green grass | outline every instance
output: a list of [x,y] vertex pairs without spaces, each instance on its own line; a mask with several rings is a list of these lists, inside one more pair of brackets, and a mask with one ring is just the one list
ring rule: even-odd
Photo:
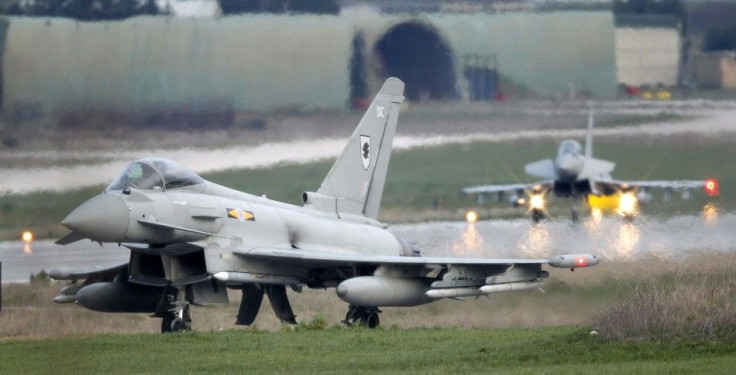
[[[545,140],[508,143],[477,143],[417,149],[393,153],[382,203],[382,211],[414,211],[431,209],[436,200],[442,209],[467,208],[475,206],[475,199],[459,193],[463,187],[481,184],[531,182],[538,180],[523,172],[524,164],[555,155],[558,142]],[[669,137],[655,141],[651,139],[625,138],[613,141],[596,141],[596,157],[617,162],[613,177],[624,180],[667,179],[704,179],[708,177],[719,177],[722,195],[717,200],[726,210],[736,207],[736,197],[729,193],[729,186],[736,184],[736,178],[731,171],[730,160],[736,160],[736,139],[710,138],[705,140]],[[229,171],[205,176],[212,181],[256,194],[267,193],[269,198],[298,204],[303,190],[316,190],[330,167],[332,160],[313,164],[284,166],[269,170]],[[676,196],[668,205],[655,205],[654,212],[676,212],[702,208],[703,192],[695,190],[690,201],[683,201]]]
[[[395,152],[392,158],[383,198],[380,220],[388,222],[403,222],[439,219],[461,220],[463,210],[478,207],[475,198],[459,193],[463,187],[483,184],[532,182],[536,179],[523,173],[523,167],[527,163],[555,155],[558,142],[547,139],[506,143],[477,143],[426,148]],[[732,211],[736,206],[736,196],[729,187],[736,185],[736,177],[733,173],[732,161],[736,159],[736,140],[733,136],[711,137],[674,136],[658,138],[648,137],[642,138],[630,137],[596,140],[596,157],[617,162],[613,177],[624,180],[665,179],[701,179],[717,176],[721,185],[721,196],[714,200],[722,211]],[[25,195],[10,195],[0,198],[0,240],[17,239],[23,229],[32,229],[40,237],[58,237],[67,231],[57,223],[75,207],[101,190],[102,186],[62,193],[40,193]],[[301,192],[316,190],[332,164],[330,160],[303,165],[284,165],[268,169],[226,171],[203,175],[209,180],[229,187],[259,195],[266,194],[269,198],[301,205]],[[683,200],[676,196],[668,203],[662,203],[661,194],[657,196],[654,202],[643,209],[646,214],[651,215],[698,212],[709,199],[700,191],[694,191],[690,200]],[[570,202],[562,201],[556,204],[565,212]],[[494,203],[493,207],[507,208],[508,204]],[[520,209],[511,213],[520,216],[525,212]],[[491,209],[491,217],[497,213]]]
[[536,329],[408,329],[395,329],[329,328],[325,330],[299,330],[268,332],[250,329],[221,332],[196,332],[166,335],[152,334],[116,335],[44,340],[4,341],[0,353],[0,360],[6,373],[233,373],[240,372],[263,373],[529,373],[639,373],[654,374],[691,373],[729,373],[736,365],[736,343],[714,342],[612,343],[590,335],[585,328],[556,327]]

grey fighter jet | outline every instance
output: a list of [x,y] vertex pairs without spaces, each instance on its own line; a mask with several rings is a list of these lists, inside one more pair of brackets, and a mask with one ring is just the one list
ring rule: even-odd
[[599,258],[590,254],[558,255],[548,259],[483,259],[422,256],[414,243],[397,237],[376,220],[386,176],[404,85],[399,79],[389,78],[384,84],[352,135],[348,143],[317,191],[303,193],[303,207],[295,206],[240,192],[206,181],[186,168],[168,160],[151,158],[135,161],[99,195],[82,204],[67,216],[62,223],[73,232],[56,242],[65,245],[83,239],[121,244],[130,250],[130,262],[111,268],[75,272],[51,271],[51,277],[61,280],[83,280],[64,289],[55,302],[76,304],[99,312],[144,312],[162,318],[161,332],[190,330],[189,306],[228,303],[227,288],[243,290],[236,325],[249,325],[254,322],[265,293],[281,322],[294,324],[296,320],[287,297],[287,286],[297,292],[304,288],[335,288],[338,296],[350,305],[344,323],[378,326],[380,307],[421,305],[443,298],[486,295],[493,292],[539,288],[547,274],[542,265],[569,268],[595,266]]
[[528,175],[545,179],[540,182],[530,183],[487,185],[467,187],[461,191],[466,194],[478,194],[479,198],[492,193],[498,194],[500,200],[507,196],[511,204],[517,207],[527,205],[534,222],[538,222],[545,217],[545,199],[550,192],[556,197],[571,198],[573,202],[571,212],[572,222],[577,221],[578,217],[576,205],[577,201],[585,199],[592,210],[612,211],[621,215],[627,220],[632,220],[638,212],[638,201],[652,199],[649,190],[654,187],[664,189],[669,193],[676,190],[687,196],[690,190],[702,187],[709,196],[717,195],[717,181],[713,179],[701,180],[659,181],[628,181],[614,180],[611,175],[616,163],[593,157],[593,131],[594,121],[593,110],[591,105],[588,123],[584,153],[579,142],[570,138],[561,142],[555,159],[546,159],[526,164],[525,171]]

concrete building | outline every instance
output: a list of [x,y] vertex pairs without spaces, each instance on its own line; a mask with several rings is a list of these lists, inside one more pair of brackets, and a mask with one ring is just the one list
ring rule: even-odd
[[650,85],[658,85],[673,86],[677,85],[681,52],[681,38],[679,29],[672,27],[638,27],[616,26],[615,31],[615,47],[617,83],[633,86]]
[[[336,16],[264,14],[222,17],[140,17],[114,22],[81,22],[65,19],[9,18],[2,61],[5,110],[17,103],[43,109],[45,113],[93,108],[104,110],[146,111],[164,108],[188,108],[227,107],[237,111],[283,108],[344,108],[351,99],[351,76],[364,77],[369,98],[387,76],[397,76],[406,82],[409,100],[425,98],[469,98],[461,57],[467,55],[495,56],[500,75],[544,94],[562,96],[572,88],[599,96],[613,96],[616,92],[613,16],[610,12],[561,12],[537,13],[385,15],[365,9],[345,10]],[[353,68],[353,57],[363,62],[359,68]]]
[[736,51],[713,53],[699,55],[696,59],[696,82],[699,87],[715,88],[732,89],[736,89]]

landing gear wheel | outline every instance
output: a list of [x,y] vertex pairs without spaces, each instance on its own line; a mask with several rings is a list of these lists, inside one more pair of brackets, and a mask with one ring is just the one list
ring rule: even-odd
[[579,219],[579,217],[577,207],[572,207],[571,210],[571,224],[574,225],[578,223]]
[[163,315],[161,326],[161,332],[165,333],[187,331],[191,330],[190,308],[188,303],[184,298],[184,291],[174,291],[166,295],[169,305],[169,309]]
[[379,315],[378,315],[381,311],[374,307],[355,306],[351,305],[346,315],[345,320],[341,321],[347,326],[360,325],[373,329],[379,326],[380,322]]
[[542,210],[536,209],[532,209],[532,220],[534,224],[537,224],[545,218],[544,212]]
[[373,329],[379,326],[380,322],[379,316],[377,312],[373,312],[368,314],[367,315],[364,323],[368,328]]
[[182,312],[181,318],[177,312],[178,311],[167,311],[162,320],[161,328],[161,332],[165,333],[187,331],[191,331],[191,320],[189,317],[189,307],[187,306]]

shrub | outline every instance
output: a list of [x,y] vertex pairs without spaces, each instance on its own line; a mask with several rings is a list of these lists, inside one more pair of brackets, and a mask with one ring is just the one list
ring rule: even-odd
[[664,279],[640,282],[623,301],[599,312],[596,318],[596,324],[599,334],[605,339],[623,341],[629,340],[646,341],[673,340],[736,340],[736,309],[734,305],[736,298],[736,276],[724,274],[704,274],[689,275],[676,274]]

